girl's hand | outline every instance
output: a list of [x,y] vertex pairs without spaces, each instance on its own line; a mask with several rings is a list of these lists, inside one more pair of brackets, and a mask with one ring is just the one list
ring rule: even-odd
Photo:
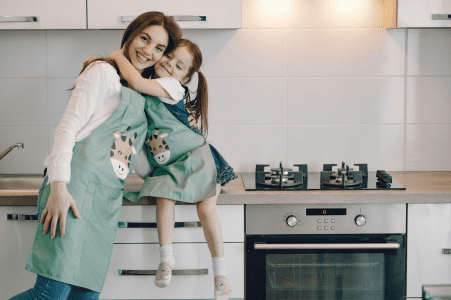
[[101,57],[95,56],[92,57],[89,57],[83,61],[83,69],[85,68],[91,63],[95,60]]
[[75,201],[68,191],[66,182],[63,181],[51,182],[51,192],[48,199],[47,203],[40,219],[40,224],[44,223],[43,234],[47,234],[50,223],[51,223],[50,237],[53,239],[56,235],[56,231],[58,220],[60,218],[60,236],[64,237],[65,233],[66,223],[66,218],[69,208],[71,208],[76,218],[82,218],[77,208]]

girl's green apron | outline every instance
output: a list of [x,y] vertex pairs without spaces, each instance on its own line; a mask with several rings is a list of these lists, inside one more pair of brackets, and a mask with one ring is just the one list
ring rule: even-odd
[[148,137],[145,143],[143,151],[147,151],[147,157],[154,171],[145,181],[139,194],[127,193],[123,196],[133,201],[146,196],[160,197],[190,203],[199,202],[215,195],[216,191],[216,166],[208,144],[203,137],[193,132],[171,114],[158,97],[146,96],[146,113],[148,120]]
[[[143,97],[130,89],[122,87],[122,100],[119,106],[109,118],[105,121],[91,134],[75,144],[71,164],[71,179],[67,187],[69,192],[75,200],[78,209],[82,215],[81,219],[76,219],[70,209],[67,215],[66,229],[64,238],[59,237],[59,224],[54,239],[50,239],[50,234],[43,235],[43,224],[39,224],[30,256],[27,263],[26,269],[39,275],[69,284],[86,288],[94,291],[101,292],[106,276],[109,265],[114,240],[123,199],[123,191],[125,179],[133,168],[137,157],[136,153],[141,150],[146,136],[147,128],[147,122],[144,110],[145,102]],[[39,214],[41,215],[50,194],[50,185],[46,185],[39,206]],[[127,170],[127,159],[129,163]]]

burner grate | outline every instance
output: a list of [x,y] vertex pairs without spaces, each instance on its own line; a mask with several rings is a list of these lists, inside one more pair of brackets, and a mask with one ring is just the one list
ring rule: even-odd
[[308,178],[308,168],[306,164],[302,164],[294,165],[298,167],[299,171],[294,171],[290,168],[284,168],[280,162],[280,168],[270,168],[271,172],[265,172],[264,168],[270,165],[266,165],[256,164],[256,171],[255,175],[256,185],[274,188],[287,189],[300,186],[304,183],[304,178]]

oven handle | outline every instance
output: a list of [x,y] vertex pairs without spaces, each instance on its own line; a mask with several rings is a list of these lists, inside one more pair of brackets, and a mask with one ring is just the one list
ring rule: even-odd
[[400,249],[400,243],[362,243],[360,244],[254,244],[254,250],[273,250],[294,249]]

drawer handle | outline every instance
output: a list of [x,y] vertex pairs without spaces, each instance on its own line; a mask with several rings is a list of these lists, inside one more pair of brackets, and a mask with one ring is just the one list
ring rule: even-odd
[[33,16],[0,16],[0,22],[39,22],[39,17]]
[[449,248],[442,248],[442,254],[451,254],[451,249]]
[[[178,15],[174,16],[168,16],[175,21],[207,21],[207,16],[202,16],[184,15]],[[132,22],[138,16],[121,16],[121,21],[124,22]]]
[[16,214],[7,214],[7,220],[17,220],[21,221],[34,220],[38,220],[38,216],[36,215],[17,214]]
[[[118,222],[118,228],[157,228],[157,223],[155,222]],[[175,222],[174,228],[178,228],[183,227],[188,227],[193,228],[202,227],[201,222],[199,221],[193,221],[191,222]]]
[[[154,276],[157,274],[157,270],[127,270],[119,269],[119,275],[122,276],[138,276],[136,275],[143,276]],[[172,270],[172,275],[207,275],[208,273],[208,269],[185,269],[181,270]]]
[[254,250],[274,250],[297,249],[341,249],[397,249],[401,248],[399,243],[385,243],[379,244],[377,243],[373,244],[367,243],[369,244],[342,244],[336,243],[338,244],[254,244]]
[[435,20],[451,20],[451,14],[432,14],[432,19]]

